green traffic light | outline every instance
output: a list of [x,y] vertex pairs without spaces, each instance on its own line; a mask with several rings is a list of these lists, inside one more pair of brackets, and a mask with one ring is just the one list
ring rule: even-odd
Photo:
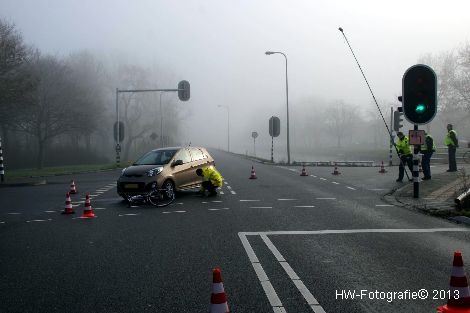
[[424,104],[418,104],[415,109],[416,112],[418,113],[422,113],[424,112],[426,108]]

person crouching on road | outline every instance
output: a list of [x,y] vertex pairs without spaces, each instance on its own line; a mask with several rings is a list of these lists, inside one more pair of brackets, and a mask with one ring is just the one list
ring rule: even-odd
[[436,150],[436,146],[433,139],[430,135],[425,132],[425,144],[420,146],[420,148],[422,155],[422,166],[424,177],[421,179],[426,180],[430,180],[431,178],[430,161],[433,154]]
[[456,155],[456,148],[458,148],[458,140],[456,131],[453,128],[452,124],[448,124],[447,127],[448,132],[444,140],[444,144],[448,147],[448,158],[449,168],[446,172],[456,172],[457,170]]
[[408,137],[403,135],[402,131],[397,133],[398,140],[395,144],[396,147],[401,161],[399,167],[399,176],[396,182],[402,182],[403,180],[405,168],[404,167],[406,164],[410,170],[411,173],[412,169],[412,156],[411,149],[409,143]]
[[218,195],[216,189],[222,187],[223,178],[219,172],[212,166],[211,166],[200,169],[197,169],[196,172],[197,176],[199,176],[203,177],[203,180],[201,186],[200,193],[205,196],[205,190],[209,191],[209,196],[214,196]]

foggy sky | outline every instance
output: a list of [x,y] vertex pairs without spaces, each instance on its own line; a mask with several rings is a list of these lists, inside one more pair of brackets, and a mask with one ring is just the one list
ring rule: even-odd
[[[457,48],[470,40],[470,27],[468,20],[469,0],[449,1],[376,1],[213,1],[182,1],[52,0],[0,0],[0,17],[15,23],[26,41],[46,53],[62,56],[85,49],[104,57],[124,56],[129,62],[145,66],[159,66],[173,74],[160,80],[170,85],[160,87],[175,88],[179,80],[186,79],[191,83],[191,101],[176,104],[182,110],[190,110],[191,114],[184,122],[186,140],[205,145],[226,147],[226,111],[216,107],[221,104],[230,106],[232,148],[243,152],[252,148],[251,131],[259,131],[259,142],[268,142],[268,118],[273,115],[283,116],[285,111],[285,61],[281,55],[266,56],[264,52],[268,50],[285,52],[288,57],[290,111],[297,111],[296,102],[309,98],[330,100],[339,99],[371,110],[371,96],[338,27],[343,28],[378,99],[393,102],[401,92],[401,79],[404,71],[426,53],[437,53]],[[285,122],[281,119],[281,127],[285,132]]]

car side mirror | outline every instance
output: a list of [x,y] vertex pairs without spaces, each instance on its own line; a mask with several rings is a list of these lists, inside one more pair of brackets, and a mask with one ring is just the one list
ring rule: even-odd
[[183,161],[181,160],[175,160],[172,164],[173,167],[181,165],[183,165]]

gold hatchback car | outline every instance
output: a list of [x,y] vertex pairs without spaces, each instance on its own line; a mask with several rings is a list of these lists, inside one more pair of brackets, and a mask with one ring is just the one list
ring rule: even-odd
[[178,191],[182,191],[198,187],[201,183],[201,178],[196,175],[196,169],[204,167],[214,165],[214,160],[204,147],[171,147],[152,150],[141,157],[130,166],[122,170],[122,172],[117,182],[117,191],[119,195],[125,199],[129,196],[136,195],[141,195],[148,192],[154,187],[165,189],[168,195]]

